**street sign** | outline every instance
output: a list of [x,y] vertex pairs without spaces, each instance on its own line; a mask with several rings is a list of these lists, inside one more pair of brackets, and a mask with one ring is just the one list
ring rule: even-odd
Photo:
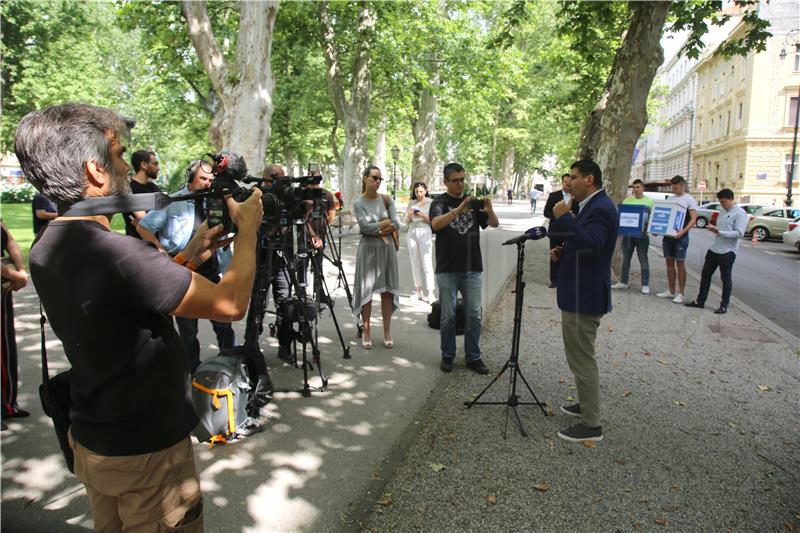
[[699,191],[701,191],[701,192],[706,190],[707,185],[706,181],[699,181],[697,185]]

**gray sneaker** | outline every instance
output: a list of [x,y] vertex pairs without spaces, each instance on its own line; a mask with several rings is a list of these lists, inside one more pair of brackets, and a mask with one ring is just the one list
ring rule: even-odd
[[580,417],[581,415],[580,404],[578,403],[568,405],[561,405],[560,410],[564,414],[575,417]]
[[580,423],[566,429],[561,430],[557,433],[558,437],[564,440],[575,442],[590,441],[600,442],[603,438],[601,426],[594,428],[589,428]]

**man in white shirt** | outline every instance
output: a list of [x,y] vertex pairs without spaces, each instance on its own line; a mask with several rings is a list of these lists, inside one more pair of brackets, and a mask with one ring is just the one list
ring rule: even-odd
[[726,314],[732,290],[732,269],[739,246],[740,240],[744,235],[749,219],[747,214],[742,208],[735,204],[733,191],[727,188],[720,190],[717,194],[721,209],[716,225],[710,225],[706,228],[716,235],[714,242],[707,252],[702,271],[700,288],[697,298],[692,302],[684,304],[689,307],[703,308],[708,294],[712,277],[718,266],[723,287],[722,300],[718,309],[713,312],[717,314]]
[[[677,203],[686,210],[686,214],[684,226],[674,237],[664,236],[662,242],[662,248],[666,264],[668,283],[668,290],[657,294],[658,298],[671,298],[674,303],[682,304],[684,300],[686,277],[685,261],[689,244],[689,232],[697,220],[697,204],[693,197],[685,192],[687,184],[683,176],[677,175],[671,179],[671,186],[673,194],[669,199]],[[676,278],[679,287],[676,292]]]

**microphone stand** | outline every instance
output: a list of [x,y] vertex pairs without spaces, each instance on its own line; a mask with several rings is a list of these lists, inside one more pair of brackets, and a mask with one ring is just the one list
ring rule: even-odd
[[[538,405],[546,417],[547,413],[544,408],[545,404],[539,401],[521,371],[518,361],[524,293],[525,283],[522,279],[525,239],[517,243],[517,262],[515,284],[515,309],[513,322],[512,347],[510,356],[494,379],[471,401],[465,401],[464,405],[469,409],[475,405],[506,405],[506,415],[503,435],[506,439],[509,415],[509,409],[513,410],[520,432],[523,437],[527,436],[517,409],[517,405]],[[479,401],[486,391],[492,387],[505,372],[510,369],[508,398],[504,401]],[[517,376],[521,379],[533,398],[533,402],[520,401],[517,392]]]

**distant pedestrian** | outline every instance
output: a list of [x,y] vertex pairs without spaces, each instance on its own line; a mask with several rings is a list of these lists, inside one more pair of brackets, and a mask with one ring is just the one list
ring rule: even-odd
[[[612,286],[612,289],[627,289],[629,280],[631,261],[634,250],[636,250],[641,270],[641,292],[644,294],[650,294],[649,282],[649,262],[648,258],[649,244],[649,237],[645,230],[641,236],[624,236],[621,243],[622,255],[622,267],[620,281]],[[626,198],[622,203],[625,205],[645,205],[648,210],[648,217],[652,212],[654,204],[652,199],[644,195],[644,186],[641,179],[635,179],[632,185],[634,195]]]
[[507,203],[508,205],[512,205],[513,199],[513,192],[511,188],[507,189]]
[[[162,192],[160,188],[153,180],[157,179],[160,166],[157,158],[154,152],[147,150],[141,150],[134,152],[131,156],[131,164],[134,174],[129,183],[130,190],[131,194]],[[126,229],[126,234],[137,238],[141,238],[140,234],[137,232],[136,227],[141,220],[146,215],[146,211],[134,211],[136,212],[123,213]]]
[[[557,291],[557,303],[561,311],[562,335],[567,362],[574,375],[579,403],[561,406],[561,411],[567,415],[580,418],[580,423],[558,432],[558,437],[573,442],[602,440],[603,434],[600,422],[600,390],[598,366],[595,356],[595,339],[602,315],[611,311],[611,293],[610,270],[618,229],[618,210],[602,187],[602,171],[592,160],[580,160],[571,165],[571,190],[573,197],[554,206],[552,228],[564,236],[564,243],[551,251],[552,258],[561,263]],[[571,206],[576,203],[580,206],[578,216],[571,213]]]
[[535,213],[537,206],[538,199],[542,193],[534,187],[532,187],[529,195],[531,207],[531,214]]
[[[666,264],[668,283],[668,290],[657,294],[658,298],[671,298],[674,303],[680,304],[684,302],[686,279],[685,259],[687,255],[689,243],[689,232],[697,220],[697,204],[694,198],[686,192],[687,183],[682,176],[676,175],[671,180],[672,195],[668,199],[676,202],[687,211],[684,226],[674,237],[664,236],[662,240],[662,249]],[[676,279],[679,286],[676,291]]]
[[379,167],[369,165],[362,174],[362,195],[353,203],[353,213],[357,220],[362,237],[358,245],[354,283],[353,312],[363,319],[362,347],[369,350],[372,346],[370,321],[371,317],[373,294],[380,293],[383,324],[384,347],[392,349],[391,321],[392,313],[399,308],[399,292],[400,288],[396,250],[392,235],[393,231],[400,226],[394,202],[391,198],[378,193],[383,179]]
[[32,201],[33,233],[36,234],[52,220],[58,217],[56,204],[40,193],[37,192]]
[[482,259],[480,245],[480,230],[489,227],[497,227],[499,222],[489,197],[485,199],[483,208],[470,206],[472,197],[464,195],[465,169],[458,163],[453,162],[446,165],[443,172],[446,191],[435,199],[430,209],[431,228],[436,235],[436,278],[441,306],[440,332],[441,372],[452,372],[456,351],[456,310],[458,293],[463,297],[465,313],[465,358],[467,368],[479,374],[489,374],[488,370],[481,358],[480,342],[482,315]]
[[432,234],[429,215],[432,201],[428,196],[428,189],[426,184],[420,181],[413,185],[411,198],[407,208],[405,221],[408,225],[407,241],[412,270],[412,275],[414,282],[416,299],[432,303],[435,299],[434,291],[435,287],[432,256],[433,250]]
[[707,229],[716,235],[713,243],[706,254],[702,270],[700,288],[697,298],[693,301],[684,305],[689,307],[703,308],[708,295],[711,279],[718,267],[723,287],[722,298],[719,308],[714,311],[715,314],[725,314],[729,305],[732,288],[732,270],[740,244],[740,240],[744,235],[749,219],[746,211],[734,202],[734,195],[732,190],[726,188],[719,191],[717,195],[721,208],[716,225],[708,225]]
[[2,234],[2,318],[2,329],[0,337],[1,352],[2,392],[2,430],[7,429],[5,421],[10,418],[18,418],[30,416],[28,412],[20,408],[17,404],[18,380],[18,360],[15,330],[12,293],[27,286],[29,277],[25,269],[25,265],[20,248],[7,229],[4,223],[0,222],[0,230]]
[[[544,210],[544,216],[549,219],[551,224],[554,219],[553,208],[559,202],[563,201],[569,205],[570,196],[571,178],[570,173],[564,173],[561,177],[561,189],[560,189],[549,194]],[[556,288],[558,275],[559,263],[551,258],[549,274],[550,281],[549,288]],[[550,251],[562,244],[563,240],[560,236],[553,234],[551,226],[549,234],[549,239]],[[577,204],[572,204],[573,213],[577,215]]]

